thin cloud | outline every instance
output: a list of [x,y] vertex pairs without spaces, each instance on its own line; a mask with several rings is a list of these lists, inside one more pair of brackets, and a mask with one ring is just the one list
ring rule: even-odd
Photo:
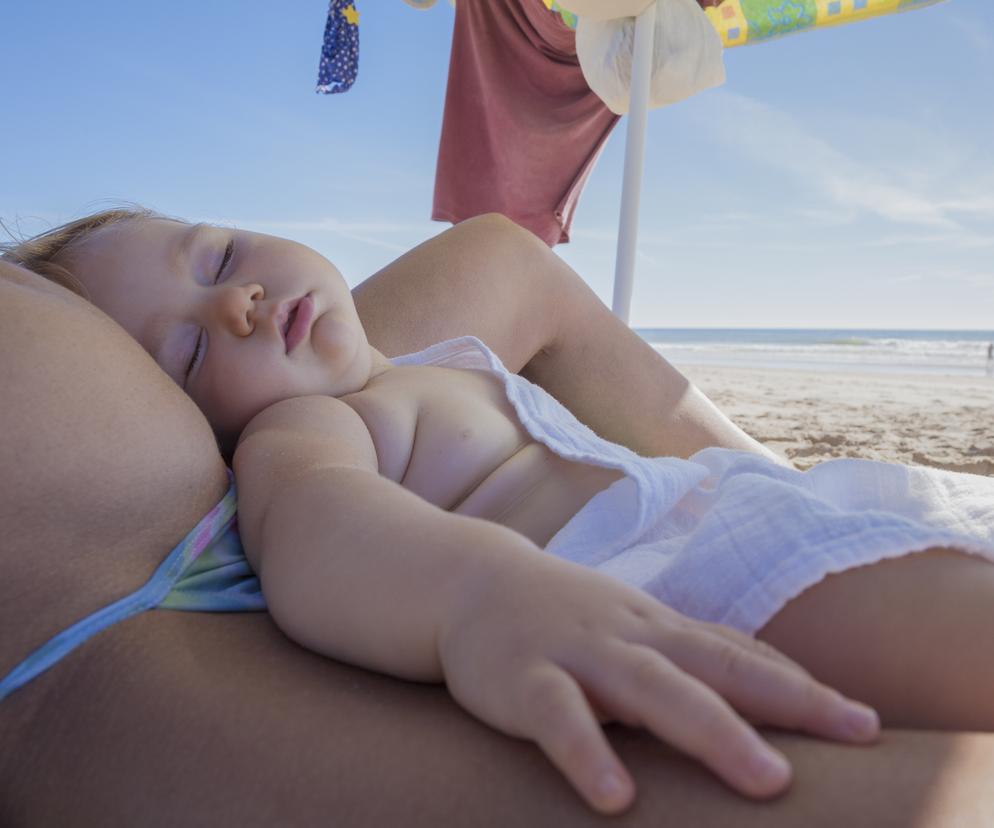
[[[609,228],[603,227],[578,227],[574,226],[570,232],[571,240],[611,241],[616,240],[618,231],[617,225]],[[640,233],[640,242],[642,241]]]
[[994,272],[976,272],[964,274],[959,278],[972,286],[982,288],[994,288]]
[[969,215],[977,217],[987,217],[994,218],[994,197],[984,195],[980,196],[953,199],[939,202],[939,206],[945,211]]
[[803,219],[814,225],[821,227],[831,226],[838,227],[852,224],[858,219],[858,213],[855,209],[801,208],[792,213],[793,217]]
[[[445,228],[432,222],[407,223],[389,222],[344,222],[332,217],[326,217],[321,219],[305,221],[259,220],[236,221],[232,223],[239,227],[290,235],[296,235],[306,233],[329,233],[363,244],[403,254],[412,247],[411,239],[422,240],[435,234]],[[383,236],[391,237],[402,236],[405,241],[388,241]]]
[[924,281],[930,278],[920,273],[911,273],[894,276],[885,277],[881,280],[886,284],[893,285],[901,285],[920,282]]
[[887,235],[863,242],[862,247],[899,247],[929,245],[941,245],[948,248],[956,248],[969,250],[994,246],[994,235],[987,235],[963,230],[949,233],[916,233]]
[[873,214],[896,223],[953,229],[958,227],[944,203],[888,180],[879,171],[848,156],[824,139],[809,132],[793,117],[771,106],[746,96],[720,91],[710,97],[711,106],[722,109],[722,117],[712,117],[713,111],[706,107],[703,128],[709,129],[718,141],[758,164],[776,169],[821,192],[842,210]]
[[960,282],[972,287],[983,288],[994,287],[994,272],[972,271],[955,271],[945,270],[925,273],[921,272],[915,272],[886,277],[883,279],[884,283],[891,285],[904,285],[912,283],[927,283]]
[[945,16],[949,24],[958,31],[966,43],[976,50],[987,55],[994,53],[994,37],[986,28],[984,24],[967,18],[961,15],[949,14]]
[[637,261],[642,261],[654,267],[661,267],[661,263],[656,259],[646,254],[641,248],[637,248],[636,253],[636,257]]

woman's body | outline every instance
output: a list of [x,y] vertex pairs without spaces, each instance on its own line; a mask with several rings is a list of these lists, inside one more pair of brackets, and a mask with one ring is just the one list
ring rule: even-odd
[[[5,824],[177,822],[304,823],[332,812],[355,823],[419,817],[426,823],[465,813],[467,822],[548,821],[549,813],[593,820],[543,761],[535,750],[488,732],[458,711],[438,688],[410,686],[313,657],[284,641],[264,616],[212,616],[153,611],[139,616],[96,638],[0,706],[0,813]],[[126,335],[75,298],[34,277],[4,267],[0,350],[5,388],[13,390],[2,410],[0,522],[5,528],[0,586],[0,672],[5,672],[34,646],[87,613],[142,584],[164,555],[222,495],[228,482],[210,431],[197,411]],[[640,345],[628,341],[575,363],[565,343],[569,327],[535,341],[543,319],[526,317],[519,331],[506,324],[528,300],[527,282],[502,284],[508,314],[482,322],[469,298],[476,288],[451,275],[484,272],[488,263],[520,256],[522,268],[534,265],[533,254],[509,229],[479,221],[422,246],[355,293],[371,338],[386,354],[407,351],[457,332],[463,322],[494,343],[506,363],[519,368],[534,350],[543,352],[527,366],[533,378],[570,364],[593,384],[602,362],[606,382],[627,382],[624,371],[639,367]],[[830,747],[804,743],[787,749],[819,770],[798,781],[797,795],[768,812],[734,799],[697,773],[704,803],[686,788],[696,773],[663,749],[633,734],[623,734],[620,749],[644,784],[633,819],[674,812],[673,791],[683,791],[690,813],[713,807],[716,822],[760,813],[763,824],[806,803],[848,812],[832,783],[844,784],[855,767],[866,781],[895,755],[883,751],[840,751],[841,764],[833,764]],[[654,452],[689,453],[708,441],[747,440],[708,406],[700,406],[685,392],[665,394],[652,420],[664,426],[644,438]],[[987,737],[893,737],[918,749],[897,752],[900,766],[923,779],[949,749],[974,751],[974,764],[958,772],[957,791],[994,766],[994,747]],[[540,282],[548,303],[590,340],[607,321],[577,298],[581,311],[561,307],[567,296]],[[882,779],[885,795],[864,788],[858,809],[886,803],[886,814],[915,812],[920,796]],[[639,433],[640,420],[611,419],[603,400],[590,396],[585,417]],[[438,304],[447,295],[449,314],[421,320],[412,309]],[[431,301],[396,296],[417,283]],[[574,408],[584,408],[564,384],[557,393]],[[657,360],[646,356],[649,373],[671,371]],[[420,337],[400,327],[402,319],[426,332]],[[614,347],[631,348],[635,354],[611,354]],[[638,388],[656,386],[641,375]]]

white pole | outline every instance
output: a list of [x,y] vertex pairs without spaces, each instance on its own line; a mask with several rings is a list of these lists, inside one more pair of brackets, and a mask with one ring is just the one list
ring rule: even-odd
[[636,20],[628,119],[621,208],[619,224],[614,291],[612,309],[615,315],[627,324],[629,320],[634,276],[640,192],[642,176],[654,39],[656,3],[652,2]]

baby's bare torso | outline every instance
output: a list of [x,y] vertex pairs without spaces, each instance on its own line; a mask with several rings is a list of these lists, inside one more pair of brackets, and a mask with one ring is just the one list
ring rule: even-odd
[[622,476],[618,471],[565,460],[531,438],[518,419],[498,379],[485,371],[426,367],[394,367],[373,378],[362,391],[341,398],[366,422],[377,452],[380,473],[437,506],[452,512],[490,520],[515,529],[542,547],[594,495]]

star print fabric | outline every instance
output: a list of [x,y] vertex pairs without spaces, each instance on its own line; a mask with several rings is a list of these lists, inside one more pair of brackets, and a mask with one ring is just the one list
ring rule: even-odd
[[321,54],[316,92],[327,94],[341,93],[347,91],[354,83],[358,70],[359,38],[358,30],[359,16],[354,0],[330,0],[328,16],[325,28]]

